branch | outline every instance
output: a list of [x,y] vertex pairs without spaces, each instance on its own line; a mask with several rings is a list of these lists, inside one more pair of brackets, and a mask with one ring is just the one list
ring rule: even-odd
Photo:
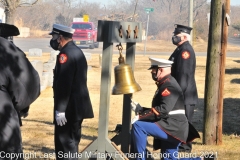
[[[31,3],[21,3],[21,4],[19,4],[17,7],[24,7],[23,5],[31,5],[31,6],[35,4],[38,2],[38,0],[35,0],[34,2]],[[26,6],[25,6],[26,7]]]
[[4,8],[5,8],[6,4],[7,3],[3,0],[0,0],[0,6]]
[[36,4],[38,1],[39,0],[34,0],[36,1],[32,3],[32,5]]
[[195,14],[193,20],[194,21],[195,21],[198,14],[198,10],[202,7],[207,4],[207,1],[205,0],[203,1],[198,5],[194,7],[196,8],[193,9],[193,11]]

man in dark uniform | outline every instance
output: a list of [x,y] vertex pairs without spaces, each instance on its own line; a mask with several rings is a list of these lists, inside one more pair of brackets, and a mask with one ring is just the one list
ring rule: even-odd
[[[179,85],[175,79],[171,75],[171,66],[173,62],[168,60],[155,58],[149,58],[151,62],[151,68],[152,78],[156,83],[157,89],[153,98],[152,103],[152,107],[150,108],[135,106],[136,103],[131,103],[132,108],[138,108],[138,113],[132,120],[131,143],[131,153],[138,153],[140,154],[139,158],[136,157],[137,160],[143,160],[147,159],[146,154],[147,136],[149,135],[154,137],[154,150],[161,148],[161,154],[164,160],[170,159],[173,160],[177,160],[178,154],[177,150],[181,142],[191,141],[196,138],[200,137],[198,133],[194,127],[189,124],[187,119],[185,115],[184,100],[183,94],[181,89]],[[193,134],[188,134],[191,132]]]
[[56,157],[58,159],[65,159],[61,157],[63,157],[64,153],[70,155],[77,155],[75,156],[65,158],[68,159],[77,159],[78,145],[80,141],[81,135],[81,126],[84,118],[92,118],[94,117],[88,89],[87,86],[87,62],[82,50],[75,45],[72,40],[72,36],[74,32],[74,29],[58,24],[54,24],[52,32],[49,34],[53,36],[50,42],[51,47],[55,50],[61,50],[57,57],[56,64],[54,71],[54,80],[53,84],[54,98],[54,116],[55,132],[54,136]]
[[[183,92],[184,98],[185,109],[185,113],[187,117],[189,122],[192,123],[192,119],[194,112],[195,105],[198,103],[198,96],[196,84],[195,79],[196,59],[194,50],[189,42],[190,38],[190,33],[192,29],[193,28],[181,25],[176,24],[173,34],[172,41],[174,45],[178,46],[177,47],[170,57],[169,60],[173,61],[174,62],[172,66],[171,74],[176,80],[179,84]],[[192,148],[192,144],[190,143],[186,143],[188,144],[183,144],[179,147],[179,151],[186,152],[191,152]]]
[[19,160],[24,159],[23,155],[22,144],[21,132],[20,128],[21,124],[21,116],[26,117],[28,114],[29,107],[31,103],[35,101],[40,94],[40,80],[39,76],[37,72],[26,57],[25,53],[13,44],[13,36],[19,35],[19,29],[13,25],[1,23],[0,26],[0,153],[0,159],[11,159],[6,156],[12,153],[14,157],[11,158]]

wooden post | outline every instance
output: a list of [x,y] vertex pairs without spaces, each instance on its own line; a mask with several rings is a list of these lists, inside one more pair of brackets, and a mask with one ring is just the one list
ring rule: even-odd
[[223,104],[224,96],[223,98],[224,90],[224,85],[225,71],[226,53],[227,46],[228,32],[228,26],[230,22],[227,21],[227,19],[226,15],[229,15],[230,13],[230,0],[224,0],[223,9],[223,23],[222,41],[221,52],[222,52],[220,64],[220,73],[219,90],[219,98],[218,115],[218,123],[217,140],[217,145],[221,145],[222,143],[222,128],[223,110]]
[[218,123],[218,110],[219,88],[219,84],[220,72],[219,74],[220,66],[221,45],[221,41],[222,17],[222,0],[215,0],[211,2],[210,22],[209,31],[208,48],[207,55],[205,84],[204,107],[204,122],[203,139],[203,143],[211,145],[212,144],[216,144],[217,139]]
[[[130,103],[131,105],[131,100],[132,94],[124,94],[123,99],[123,107],[122,120],[122,124],[121,141],[121,149],[123,153],[129,153],[129,145],[131,141],[130,133],[131,123],[131,108]],[[136,47],[136,43],[127,43],[126,46],[126,64],[130,65],[132,69],[133,73],[134,72],[135,54]]]

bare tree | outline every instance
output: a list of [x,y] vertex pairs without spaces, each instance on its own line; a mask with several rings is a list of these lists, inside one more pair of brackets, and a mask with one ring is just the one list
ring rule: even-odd
[[[16,17],[19,20],[27,27],[43,30],[50,30],[53,23],[58,23],[66,25],[70,24],[74,17],[81,17],[85,14],[89,14],[89,19],[96,24],[98,20],[131,21],[134,11],[136,16],[135,22],[142,22],[144,28],[146,27],[147,21],[147,14],[144,10],[144,8],[154,8],[154,11],[150,13],[148,33],[149,36],[153,36],[157,39],[167,40],[171,40],[171,35],[174,28],[174,24],[179,24],[188,25],[189,15],[189,4],[184,0],[157,0],[153,1],[139,0],[135,12],[135,8],[137,0],[111,0],[108,5],[103,5],[99,2],[91,3],[85,0],[38,0],[37,4],[30,7],[18,7]],[[193,28],[194,26],[193,39],[198,38],[207,39],[208,31],[208,22],[207,15],[210,11],[210,3],[206,0],[194,0],[194,17]],[[233,26],[229,28],[229,33],[239,33],[237,25],[240,21],[238,16],[240,13],[239,6],[231,6],[231,19]],[[7,5],[6,2],[10,0],[0,0],[1,4]],[[11,0],[12,3],[16,3],[20,0]]]
[[15,13],[17,8],[23,6],[27,5],[31,5],[35,4],[38,0],[31,1],[31,0],[30,1],[24,0],[26,1],[22,0],[0,0],[1,5],[4,7],[6,16],[6,23],[11,24],[15,23],[14,22]]
[[59,13],[60,13],[60,9],[56,9],[56,5],[50,1],[39,1],[39,2],[31,7],[20,7],[16,10],[17,12],[16,17],[16,21],[18,22],[22,22],[19,24],[23,25],[32,29],[43,30],[49,30],[52,28],[52,24],[55,23],[56,18]]
[[233,35],[236,34],[239,38],[240,28],[240,18],[239,20],[240,11],[239,6],[233,6],[232,5],[230,14],[232,25],[231,24],[229,30],[229,34]]
[[[151,12],[150,15],[149,24],[148,35],[154,35],[154,37],[158,39],[171,40],[170,37],[174,28],[174,24],[179,24],[188,25],[189,17],[189,3],[186,3],[186,0],[159,0],[154,2],[152,1],[139,1],[139,3],[137,13],[139,13],[140,21],[142,21],[144,25],[143,25],[145,29],[146,25],[147,15],[145,11],[144,13],[144,8],[154,8],[154,12]],[[194,7],[194,24],[198,21],[200,24],[194,26],[197,31],[203,35],[207,35],[208,27],[203,27],[203,25],[207,25],[206,16],[210,9],[209,10],[209,5],[207,4],[207,0],[195,0]],[[200,22],[204,21],[204,24],[200,23]]]

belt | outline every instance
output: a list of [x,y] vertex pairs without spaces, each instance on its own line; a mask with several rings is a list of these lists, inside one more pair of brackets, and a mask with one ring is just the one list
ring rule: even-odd
[[168,114],[170,115],[177,114],[185,114],[185,110],[181,109],[177,110],[170,111]]

